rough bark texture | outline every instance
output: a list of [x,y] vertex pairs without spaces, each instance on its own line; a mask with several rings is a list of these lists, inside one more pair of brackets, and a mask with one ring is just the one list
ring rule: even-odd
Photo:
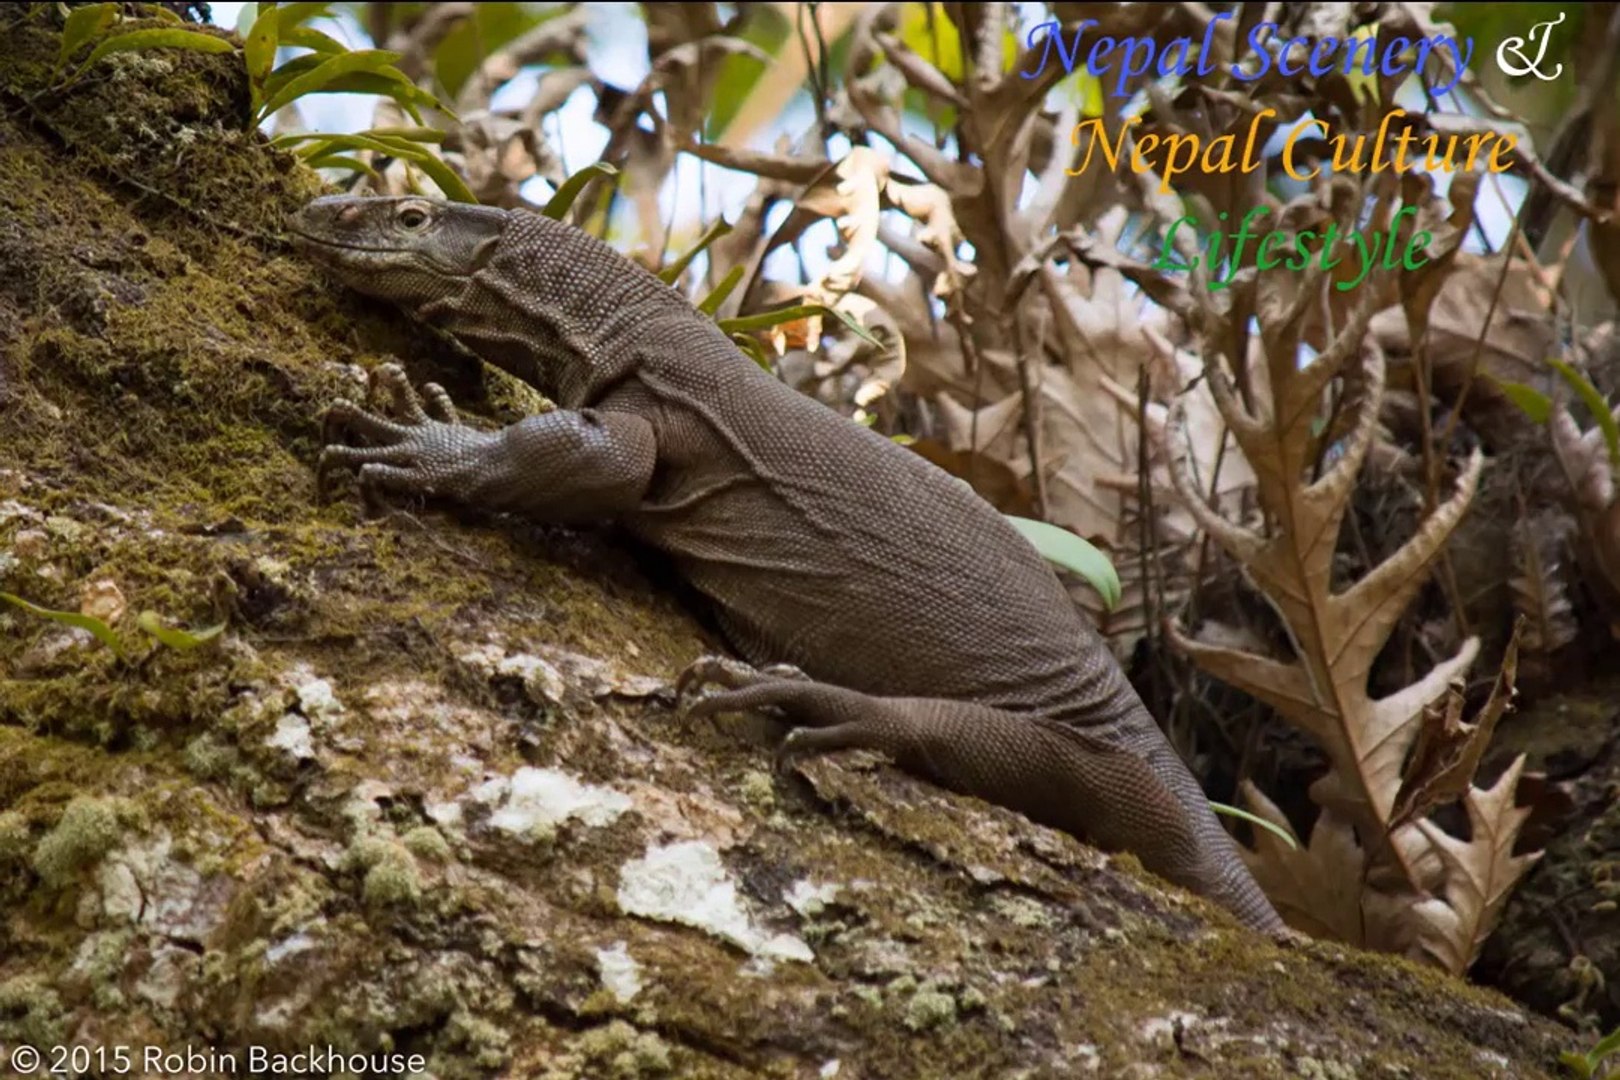
[[[15,610],[0,616],[0,1043],[379,1049],[425,1053],[434,1076],[808,1076],[837,1059],[843,1076],[1305,1075],[1548,1076],[1568,1033],[1500,998],[1406,963],[1335,947],[1276,948],[1210,907],[1061,836],[859,758],[814,762],[786,780],[771,776],[765,750],[733,728],[681,724],[652,691],[707,643],[663,578],[610,538],[465,517],[424,530],[409,514],[364,524],[348,500],[317,506],[311,475],[318,404],[353,386],[356,368],[392,356],[503,420],[526,409],[521,395],[382,309],[337,293],[280,245],[279,218],[314,195],[318,181],[242,129],[246,94],[238,55],[119,53],[65,93],[44,97],[57,38],[33,22],[9,33],[0,65],[0,589],[64,610],[100,582],[132,647],[124,660],[80,632]],[[130,624],[146,608],[194,626],[231,616],[222,640],[190,652],[155,647]]]

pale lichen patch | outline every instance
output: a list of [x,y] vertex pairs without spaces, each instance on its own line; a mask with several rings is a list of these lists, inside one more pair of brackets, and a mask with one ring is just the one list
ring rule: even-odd
[[497,778],[477,787],[471,795],[475,800],[495,807],[489,818],[492,827],[517,836],[529,836],[552,831],[563,822],[573,819],[592,827],[605,827],[634,805],[630,797],[611,788],[581,782],[560,769],[523,767],[508,778]]
[[621,869],[618,904],[628,914],[693,926],[725,939],[759,958],[811,961],[814,957],[807,943],[791,934],[770,934],[753,923],[743,908],[735,882],[731,880],[715,848],[702,841],[687,841],[664,846],[651,846],[644,857],[625,864]]
[[629,953],[627,945],[624,941],[617,941],[612,946],[598,949],[595,954],[603,986],[622,1004],[633,1000],[643,987],[639,965]]

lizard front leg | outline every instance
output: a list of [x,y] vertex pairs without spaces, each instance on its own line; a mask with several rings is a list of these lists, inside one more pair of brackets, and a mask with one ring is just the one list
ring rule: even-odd
[[[324,415],[327,440],[316,469],[320,481],[336,470],[355,470],[369,505],[379,492],[452,499],[485,509],[517,512],[548,522],[581,523],[612,517],[638,507],[652,477],[657,448],[651,425],[636,415],[611,410],[553,410],[491,433],[460,424],[442,388],[429,384],[425,408],[396,364],[378,368],[374,384],[389,392],[398,418],[387,417],[343,399],[333,404]],[[368,445],[352,446],[332,441],[339,431],[360,436]]]
[[728,687],[692,705],[690,716],[776,706],[796,725],[779,750],[779,762],[846,749],[872,749],[890,756],[899,767],[955,791],[1017,810],[1035,821],[1087,839],[1105,849],[1131,851],[1151,871],[1222,904],[1250,926],[1276,934],[1283,930],[1281,920],[1244,868],[1233,843],[1213,815],[1202,792],[1144,710],[1127,717],[1148,725],[1103,725],[1087,728],[974,703],[945,699],[880,697],[805,679],[710,668],[696,675]]

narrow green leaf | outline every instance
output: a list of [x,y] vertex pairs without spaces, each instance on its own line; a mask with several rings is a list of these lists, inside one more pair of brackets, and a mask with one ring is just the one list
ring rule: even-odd
[[313,69],[288,81],[272,94],[261,109],[257,119],[262,120],[303,95],[318,91],[343,75],[362,72],[400,81],[409,82],[393,65],[403,54],[382,50],[359,50],[330,56],[319,54],[323,58]]
[[341,168],[364,173],[375,179],[381,179],[378,173],[369,165],[360,159],[337,154],[327,154],[304,160],[305,164],[312,169],[331,168]]
[[265,93],[267,97],[274,94],[294,78],[311,71],[327,58],[323,53],[310,53],[289,60],[274,69],[265,82]]
[[378,135],[374,130],[357,133],[305,133],[276,137],[271,144],[285,149],[303,143],[294,152],[306,159],[336,150],[365,150],[413,160],[430,154],[421,144],[397,137]]
[[758,341],[745,334],[731,334],[731,340],[759,366],[767,372],[771,370],[770,362],[763,348]]
[[1122,597],[1122,589],[1117,573],[1109,560],[1095,546],[1071,531],[1048,523],[1006,514],[1007,519],[1036,549],[1046,559],[1083,577],[1100,594],[1107,609],[1115,609]]
[[184,19],[177,13],[158,3],[142,4],[143,10],[151,16],[165,21],[184,25]]
[[1559,1057],[1560,1064],[1566,1067],[1576,1080],[1591,1080],[1595,1070],[1585,1054],[1575,1051],[1562,1051]]
[[1288,832],[1274,823],[1245,810],[1209,799],[1210,808],[1217,813],[1241,819],[1271,832],[1287,844],[1290,849],[1298,850],[1298,844]]
[[261,9],[244,40],[244,60],[249,81],[251,100],[250,117],[257,115],[258,109],[264,98],[264,86],[273,69],[278,45],[278,24],[274,7]]
[[373,128],[362,134],[393,139],[400,139],[410,142],[433,143],[442,143],[446,137],[446,132],[438,129],[425,127],[397,128]]
[[278,29],[285,40],[287,32],[311,18],[323,16],[329,13],[330,4],[322,1],[271,5],[277,8]]
[[801,304],[758,314],[719,321],[718,325],[729,333],[767,329],[781,324],[816,315],[835,317],[859,337],[874,345],[882,344],[848,314],[820,304]]
[[1596,1075],[1598,1069],[1603,1066],[1606,1060],[1614,1055],[1620,1054],[1620,1026],[1602,1038],[1584,1055],[1589,1070],[1587,1076]]
[[10,603],[32,614],[66,625],[86,630],[106,645],[117,655],[122,655],[121,643],[112,629],[103,620],[79,613],[45,608],[31,603],[10,593],[0,592],[0,599]]
[[[417,124],[423,123],[418,106],[437,109],[453,119],[456,114],[432,94],[407,81],[396,71],[392,77],[368,72],[353,72],[339,76],[312,93],[364,93],[390,97],[398,103]],[[331,58],[330,54],[310,53],[288,61],[275,70],[266,82],[265,97],[274,97],[291,81],[311,72],[322,63]]]
[[303,26],[291,26],[280,29],[281,41],[284,45],[314,49],[317,54],[337,54],[349,51],[343,43],[322,32]]
[[541,211],[546,216],[554,220],[561,220],[571,207],[588,182],[598,176],[613,177],[618,175],[619,170],[609,163],[599,161],[579,170],[565,180]]
[[1551,398],[1527,384],[1500,379],[1486,372],[1487,377],[1502,391],[1504,395],[1526,415],[1533,423],[1542,424],[1547,422],[1551,414],[1552,402]]
[[446,162],[428,152],[420,151],[414,155],[398,154],[404,159],[420,167],[437,185],[446,197],[454,201],[477,205],[478,200],[459,175],[452,170]]
[[200,32],[182,29],[157,28],[132,31],[104,39],[74,73],[75,78],[101,59],[113,53],[161,48],[173,48],[210,53],[235,52],[235,47],[229,41]]
[[77,49],[91,38],[99,34],[115,21],[118,6],[115,2],[82,6],[71,11],[66,20],[56,66],[59,70]]
[[697,305],[697,309],[705,315],[713,317],[740,281],[745,269],[741,264],[732,268],[712,292]]
[[404,160],[421,168],[451,200],[476,204],[477,200],[465,183],[449,166],[420,143],[396,136],[378,135],[375,131],[358,134],[304,134],[272,140],[273,144],[286,148],[303,142],[295,152],[308,163],[342,150],[368,150]]
[[215,638],[224,630],[226,624],[222,623],[197,631],[188,631],[164,626],[160,616],[154,611],[148,610],[142,612],[137,619],[137,625],[163,645],[181,651],[188,651],[202,645]]
[[716,240],[732,231],[733,226],[721,217],[710,225],[692,248],[669,265],[659,271],[657,276],[667,284],[673,285],[695,257]]
[[1551,357],[1548,362],[1583,400],[1603,434],[1612,468],[1620,468],[1620,430],[1604,397],[1588,379],[1564,361]]

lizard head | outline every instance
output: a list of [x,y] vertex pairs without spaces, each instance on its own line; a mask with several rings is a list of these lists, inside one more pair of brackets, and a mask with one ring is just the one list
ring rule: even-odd
[[455,302],[472,283],[472,275],[492,257],[508,222],[508,214],[500,209],[417,197],[319,197],[293,216],[288,225],[296,246],[346,284],[366,294],[396,303],[426,321]]

